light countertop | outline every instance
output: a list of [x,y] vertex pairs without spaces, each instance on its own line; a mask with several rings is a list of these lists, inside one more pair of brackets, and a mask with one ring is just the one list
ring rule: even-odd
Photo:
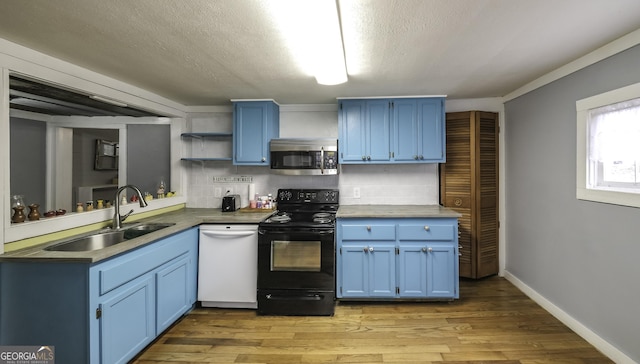
[[[47,251],[43,248],[71,239],[71,237],[52,241],[34,246],[6,253],[0,255],[0,261],[53,261],[58,262],[95,263],[148,244],[168,236],[201,224],[257,224],[274,212],[272,210],[256,211],[239,210],[234,212],[222,212],[218,209],[185,208],[180,210],[167,213],[136,221],[144,223],[174,223],[175,225],[108,247],[92,251]],[[341,205],[337,213],[337,218],[456,218],[462,215],[450,209],[437,205]],[[77,236],[90,235],[90,233]]]
[[[92,251],[80,251],[76,252],[66,251],[47,251],[42,249],[73,238],[69,237],[6,253],[0,255],[0,261],[44,261],[90,263],[95,263],[125,252],[148,244],[165,237],[202,224],[257,224],[271,214],[273,210],[255,211],[248,212],[240,210],[233,212],[222,212],[218,209],[186,208],[140,220],[134,222],[151,223],[174,223],[175,225],[108,247]],[[78,235],[78,237],[92,234],[90,233]],[[126,220],[125,224],[130,223]]]
[[437,205],[341,205],[338,210],[336,217],[339,218],[457,218],[463,215],[451,209]]

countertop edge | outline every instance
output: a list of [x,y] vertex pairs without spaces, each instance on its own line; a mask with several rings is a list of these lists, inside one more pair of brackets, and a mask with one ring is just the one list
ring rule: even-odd
[[[208,209],[186,208],[134,221],[144,223],[162,223],[171,222],[175,225],[123,242],[113,246],[93,251],[77,252],[45,251],[44,248],[69,240],[74,237],[68,237],[61,239],[52,240],[48,242],[2,254],[0,254],[0,263],[5,262],[87,263],[92,264],[97,263],[153,243],[159,240],[203,224],[257,224],[273,213],[272,209],[261,212],[243,212],[239,211],[222,213],[219,209]],[[77,234],[77,237],[89,235],[96,232]]]
[[[44,262],[67,263],[87,263],[92,264],[100,262],[152,243],[169,236],[203,224],[257,224],[275,211],[269,210],[262,212],[245,212],[239,211],[223,213],[218,209],[186,208],[135,221],[145,223],[160,223],[173,222],[175,225],[129,240],[113,246],[93,251],[79,252],[44,251],[44,248],[70,239],[70,237],[54,240],[48,242],[2,254],[0,254],[0,262]],[[449,208],[438,205],[341,205],[337,213],[336,218],[458,218],[463,215]],[[79,236],[90,235],[90,233],[76,235]]]
[[463,216],[461,214],[452,209],[438,205],[341,205],[336,216],[338,218],[458,218]]

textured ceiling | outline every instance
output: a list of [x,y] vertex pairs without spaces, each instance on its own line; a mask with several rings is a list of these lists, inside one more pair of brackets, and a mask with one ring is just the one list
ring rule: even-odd
[[286,35],[280,34],[274,17],[265,7],[271,3],[282,3],[287,0],[42,0],[18,1],[0,0],[0,37],[145,89],[185,105],[225,105],[233,98],[272,98],[283,104],[334,103],[336,97],[359,96],[446,94],[453,99],[501,96],[640,27],[640,0],[339,0],[349,81],[343,85],[321,86],[296,63],[286,43]]

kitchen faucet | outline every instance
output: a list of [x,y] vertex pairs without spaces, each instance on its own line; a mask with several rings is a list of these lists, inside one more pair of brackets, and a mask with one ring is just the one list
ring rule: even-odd
[[148,206],[147,202],[145,201],[139,188],[133,185],[126,185],[119,188],[116,193],[115,198],[115,210],[112,223],[112,229],[116,230],[121,228],[122,222],[134,211],[133,209],[123,216],[121,216],[120,211],[120,200],[119,196],[122,191],[127,188],[133,189],[136,194],[138,198],[140,207],[143,208]]

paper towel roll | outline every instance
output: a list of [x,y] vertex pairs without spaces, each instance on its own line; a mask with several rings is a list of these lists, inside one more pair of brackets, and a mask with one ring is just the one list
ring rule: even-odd
[[253,200],[255,196],[255,184],[251,183],[249,184],[248,185],[248,200]]

